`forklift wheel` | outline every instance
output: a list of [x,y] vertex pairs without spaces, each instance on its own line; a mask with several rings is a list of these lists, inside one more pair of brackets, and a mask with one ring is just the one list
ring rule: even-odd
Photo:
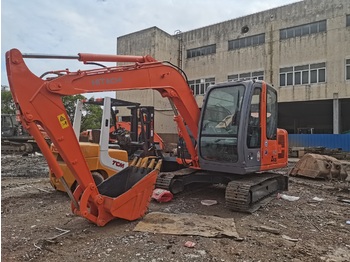
[[93,171],[92,174],[94,180],[96,184],[96,186],[97,186],[103,182],[104,180],[103,176],[98,172],[97,171]]

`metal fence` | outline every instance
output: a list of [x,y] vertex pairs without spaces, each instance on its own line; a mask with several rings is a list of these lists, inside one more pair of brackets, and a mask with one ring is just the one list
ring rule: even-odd
[[325,147],[331,149],[340,149],[343,151],[350,152],[350,134],[289,134],[288,137],[289,147]]

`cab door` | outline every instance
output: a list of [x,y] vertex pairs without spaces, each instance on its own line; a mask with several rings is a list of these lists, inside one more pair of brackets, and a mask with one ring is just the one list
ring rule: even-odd
[[261,170],[268,170],[280,167],[278,166],[278,153],[277,130],[277,119],[278,113],[277,92],[274,88],[270,86],[263,82],[262,85],[261,108],[260,107],[261,115],[261,137],[260,141],[261,147]]

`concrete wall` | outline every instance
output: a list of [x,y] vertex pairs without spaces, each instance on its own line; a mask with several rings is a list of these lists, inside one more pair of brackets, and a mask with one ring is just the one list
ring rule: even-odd
[[[228,75],[257,71],[264,71],[264,79],[273,84],[279,90],[279,102],[302,101],[325,99],[333,99],[333,93],[338,93],[340,98],[350,97],[350,82],[345,80],[345,58],[350,57],[350,27],[345,27],[345,20],[346,14],[350,14],[350,1],[346,0],[329,1],[325,0],[308,0],[304,1],[213,25],[182,33],[184,50],[212,44],[216,44],[216,53],[210,55],[184,59],[184,69],[190,79],[215,77],[216,82],[226,81]],[[315,63],[326,62],[326,83],[290,86],[279,88],[279,69],[284,67]],[[280,40],[280,29],[311,23],[327,19],[327,31],[320,33]],[[228,51],[228,41],[258,34],[265,33],[265,44]],[[243,26],[248,26],[250,30],[246,33],[240,32]]]
[[[309,0],[278,9],[277,16],[282,18],[275,22],[276,29],[284,28],[313,22],[327,19],[327,32],[320,33],[278,41],[279,34],[279,30],[275,30],[274,37],[275,39],[273,48],[276,59],[274,59],[274,67],[277,71],[279,66],[284,67],[310,63],[326,62],[326,83],[319,84],[301,85],[290,87],[284,87],[279,89],[279,101],[305,101],[312,100],[333,99],[333,93],[338,93],[340,98],[346,98],[350,97],[350,82],[345,80],[345,57],[350,57],[350,50],[349,46],[350,36],[350,27],[345,27],[345,22],[346,14],[350,14],[350,1],[346,0],[337,0],[333,1],[321,0]],[[273,82],[278,84],[278,74],[274,74]]]
[[[176,37],[172,36],[156,27],[152,27],[141,31],[119,37],[117,40],[117,54],[130,55],[150,55],[154,58],[160,61],[168,61],[176,65],[179,63],[179,42]],[[118,91],[116,96],[120,99],[137,102],[145,106],[155,106],[155,131],[166,134],[173,134],[177,133],[175,123],[171,120],[174,115],[168,100],[161,97],[157,91],[149,90],[141,90],[137,91]],[[128,114],[128,110],[121,110],[120,115]]]
[[[195,79],[211,77],[215,77],[216,82],[222,82],[227,81],[227,76],[231,74],[237,74],[245,72],[258,71],[264,69],[267,60],[266,53],[266,49],[264,45],[244,48],[233,51],[228,51],[228,41],[242,37],[264,33],[265,32],[264,17],[265,16],[262,12],[257,14],[248,16],[201,28],[183,33],[183,46],[184,50],[212,44],[216,44],[216,53],[211,55],[194,57],[195,58],[184,59],[184,69],[190,79]],[[241,34],[241,27],[249,25],[249,32],[245,34]],[[185,50],[182,54],[186,55]],[[252,59],[253,57],[258,59]]]

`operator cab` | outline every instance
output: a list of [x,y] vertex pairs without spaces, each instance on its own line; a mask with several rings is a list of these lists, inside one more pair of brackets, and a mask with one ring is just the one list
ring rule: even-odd
[[220,84],[216,84],[209,87],[203,103],[199,133],[199,160],[201,168],[207,170],[239,174],[251,173],[263,170],[268,167],[276,168],[280,165],[281,159],[281,146],[277,141],[277,93],[275,89],[262,81],[257,81],[251,80],[249,81],[229,82]]

